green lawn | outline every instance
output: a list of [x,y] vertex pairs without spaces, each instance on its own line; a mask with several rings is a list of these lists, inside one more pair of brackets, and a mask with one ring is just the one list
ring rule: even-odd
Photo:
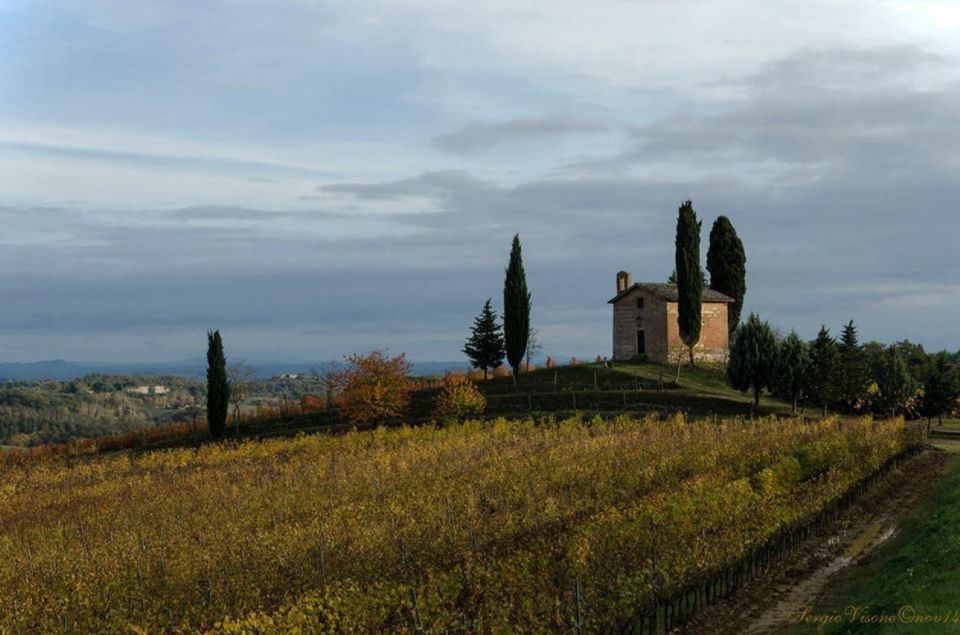
[[[850,607],[869,607],[861,614],[903,616],[888,624],[841,623],[823,628],[824,633],[960,633],[960,453],[952,460],[944,477],[934,488],[931,495],[905,521],[898,535],[868,558],[867,562],[844,571],[833,584],[826,600],[813,610],[818,614],[850,614]],[[940,616],[951,615],[957,619],[948,623],[916,623],[918,616]],[[949,451],[960,452],[960,444],[947,443]]]
[[[681,369],[679,387],[694,392],[710,395],[744,403],[752,403],[752,394],[738,391],[730,387],[727,382],[724,364],[700,362],[693,369],[686,365]],[[651,380],[658,380],[661,374],[665,381],[671,382],[676,378],[677,366],[652,363],[641,364],[612,363],[612,369]],[[761,399],[761,405],[786,412],[790,407],[779,400],[763,395]]]
[[[725,368],[722,364],[699,363],[695,368],[684,366],[676,384],[677,366],[652,363],[614,363],[607,367],[597,363],[580,364],[537,369],[519,376],[517,389],[510,377],[498,377],[478,384],[488,398],[488,412],[498,414],[515,414],[521,412],[587,411],[605,412],[619,410],[683,410],[696,415],[746,415],[750,413],[752,395],[734,390],[727,384]],[[761,400],[761,414],[789,414],[789,406],[781,401],[765,396]],[[574,392],[581,396],[579,400],[570,394]]]
[[941,427],[935,418],[931,425],[931,431],[941,430],[953,432],[960,432],[960,419],[945,419]]

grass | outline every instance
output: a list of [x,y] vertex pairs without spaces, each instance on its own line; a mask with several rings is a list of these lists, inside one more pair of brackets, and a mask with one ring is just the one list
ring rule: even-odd
[[[728,385],[724,364],[700,362],[695,367],[683,366],[678,384],[681,389],[743,403],[751,403],[752,394],[738,391]],[[673,365],[651,363],[639,364],[613,363],[612,368],[619,372],[637,376],[643,379],[656,380],[662,375],[666,381],[672,382],[676,377],[677,367]],[[788,407],[781,401],[765,395],[761,397],[761,406],[787,411]]]
[[960,419],[944,419],[942,427],[935,419],[931,425],[931,431],[934,432],[940,430],[948,432],[960,432]]
[[[487,397],[487,414],[495,416],[514,416],[551,414],[566,416],[576,412],[605,415],[625,412],[666,414],[682,411],[694,416],[748,416],[752,408],[752,396],[732,389],[727,383],[724,364],[700,363],[694,369],[685,365],[681,372],[680,381],[676,382],[676,366],[653,363],[614,363],[606,367],[598,363],[580,364],[537,369],[520,375],[516,389],[511,377],[499,377],[477,384]],[[760,415],[788,415],[791,409],[783,402],[764,395],[761,399]],[[425,399],[415,399],[414,414],[427,417],[431,410],[430,391],[423,391]]]
[[[818,615],[835,614],[852,615],[852,607],[867,607],[861,613],[876,616],[894,616],[894,623],[880,624],[851,623],[848,619],[824,629],[826,633],[927,633],[960,632],[960,588],[960,454],[952,460],[944,477],[934,488],[929,498],[908,517],[898,535],[869,558],[865,564],[848,569],[840,575],[826,599],[814,609]],[[958,621],[947,623],[917,623],[909,616],[939,616],[953,615]],[[955,453],[960,452],[960,444],[946,441],[942,448]],[[895,619],[900,611],[905,619]]]

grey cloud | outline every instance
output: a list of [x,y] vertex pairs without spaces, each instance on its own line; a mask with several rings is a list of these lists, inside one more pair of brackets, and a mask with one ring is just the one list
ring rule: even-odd
[[[956,86],[944,81],[923,89],[881,76],[891,53],[802,52],[767,71],[781,78],[754,76],[742,80],[743,95],[721,107],[707,102],[684,118],[667,119],[632,130],[625,154],[509,187],[462,171],[429,172],[383,182],[326,184],[318,190],[384,206],[390,221],[415,231],[383,239],[371,234],[339,238],[327,236],[326,228],[347,216],[336,210],[263,210],[225,207],[159,211],[149,218],[105,225],[97,216],[52,208],[28,217],[12,207],[0,214],[16,223],[35,223],[37,232],[64,232],[81,237],[76,247],[6,246],[0,252],[0,297],[19,299],[0,319],[6,345],[38,329],[86,331],[128,325],[179,333],[183,341],[215,322],[277,338],[277,355],[309,348],[318,359],[383,344],[423,359],[456,357],[463,331],[485,297],[498,298],[511,235],[520,232],[534,303],[534,315],[549,354],[589,356],[609,349],[609,299],[615,270],[630,269],[636,279],[664,279],[671,269],[677,204],[689,196],[704,221],[704,249],[709,225],[718,213],[730,216],[744,240],[748,257],[747,310],[756,310],[782,328],[813,336],[820,322],[836,328],[851,318],[857,320],[864,338],[919,340],[932,348],[958,348],[953,317],[960,311],[960,266],[954,257],[960,195]],[[861,69],[858,85],[836,86],[843,64]],[[398,213],[390,204],[426,198],[423,211]],[[203,216],[223,222],[224,227],[191,227],[183,220]],[[922,52],[913,56],[913,68],[942,68],[938,59],[927,60]],[[323,338],[297,342],[290,333],[323,333]],[[96,263],[137,263],[135,270]],[[662,166],[670,161],[676,167],[666,179]]]
[[606,132],[608,127],[601,123],[562,117],[530,117],[498,122],[476,122],[468,124],[458,130],[434,137],[431,142],[432,146],[442,151],[455,154],[468,154],[486,150],[499,145],[523,143],[532,141],[555,138],[576,134],[596,134]]
[[[579,169],[606,169],[655,164],[666,159],[687,161],[691,167],[704,166],[737,170],[746,162],[774,162],[787,169],[775,173],[777,181],[806,178],[811,167],[827,169],[834,177],[844,177],[862,165],[886,160],[907,167],[915,160],[920,164],[941,165],[960,139],[960,128],[952,114],[960,103],[960,75],[945,73],[951,59],[910,47],[855,51],[802,51],[732,85],[744,91],[739,98],[722,106],[702,107],[697,115],[678,116],[631,128],[632,146],[621,154],[574,166]],[[935,74],[938,81],[916,85],[925,74]]]
[[383,183],[351,183],[331,184],[318,187],[318,191],[349,194],[361,199],[374,200],[389,200],[407,196],[422,196],[426,195],[441,196],[451,192],[463,193],[468,192],[486,192],[496,189],[495,185],[477,179],[462,171],[436,171],[423,173],[415,177]]
[[768,65],[760,71],[741,79],[734,79],[731,83],[765,91],[787,90],[793,92],[800,88],[819,91],[859,89],[865,83],[885,85],[916,81],[927,70],[944,71],[956,66],[956,58],[925,50],[916,46],[902,45],[855,50],[851,49],[804,49]]

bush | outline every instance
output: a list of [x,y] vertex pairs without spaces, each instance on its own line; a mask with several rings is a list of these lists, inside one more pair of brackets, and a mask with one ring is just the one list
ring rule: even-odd
[[355,354],[345,358],[348,365],[347,369],[334,375],[334,380],[340,391],[337,397],[337,402],[348,421],[355,424],[385,422],[406,416],[411,399],[410,394],[413,386],[408,376],[412,367],[403,354],[390,358],[382,350],[376,350],[366,355]]
[[509,367],[505,365],[502,365],[494,369],[493,374],[494,377],[511,377],[512,374]]
[[482,415],[486,407],[486,398],[468,378],[462,375],[449,375],[444,387],[435,399],[434,417],[438,420],[446,422],[461,421],[468,418]]
[[325,409],[326,403],[323,398],[313,395],[303,395],[301,398],[301,409],[305,412]]

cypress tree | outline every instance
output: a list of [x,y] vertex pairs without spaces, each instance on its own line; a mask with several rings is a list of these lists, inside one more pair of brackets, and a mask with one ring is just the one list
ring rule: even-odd
[[678,295],[678,316],[680,337],[689,350],[691,366],[694,364],[694,347],[700,339],[701,327],[701,309],[703,286],[700,263],[700,231],[701,225],[692,206],[692,202],[688,200],[679,207],[675,247],[675,261]]
[[838,377],[839,400],[847,410],[855,410],[865,394],[867,386],[867,372],[866,359],[862,348],[859,344],[857,330],[852,319],[843,329],[839,342],[840,370]]
[[768,322],[761,320],[756,314],[751,314],[746,322],[736,330],[727,368],[729,383],[735,388],[745,392],[752,389],[754,409],[758,407],[762,390],[772,385],[774,364],[777,356],[777,344],[775,335]]
[[496,314],[492,307],[490,298],[485,303],[480,313],[474,320],[470,335],[464,347],[463,351],[471,361],[473,367],[482,369],[486,380],[490,368],[495,369],[502,365],[504,354],[504,342],[501,327],[498,323]]
[[821,326],[819,333],[810,348],[810,376],[808,380],[808,390],[812,398],[821,406],[824,418],[826,416],[828,407],[836,401],[838,392],[837,381],[840,368],[838,347],[834,338],[830,336],[829,331],[825,326]]
[[720,215],[715,221],[710,232],[707,256],[707,269],[710,274],[710,287],[715,290],[733,298],[734,302],[728,306],[728,328],[731,335],[739,324],[746,288],[746,257],[742,242],[729,219]]
[[[707,272],[701,268],[700,275],[703,287],[709,287],[709,282]],[[667,283],[672,284],[677,284],[677,274],[675,268],[667,279]]]
[[773,371],[773,392],[779,396],[791,402],[792,412],[796,414],[798,401],[804,398],[808,380],[810,376],[810,353],[808,344],[797,335],[796,331],[792,331],[780,344]]
[[504,321],[503,325],[506,355],[513,372],[513,380],[516,387],[517,378],[527,347],[530,331],[531,295],[528,291],[522,257],[519,235],[514,235],[509,262],[505,273],[504,292]]
[[221,438],[225,432],[230,393],[222,340],[219,330],[208,332],[207,371],[207,417],[211,435],[217,439]]

